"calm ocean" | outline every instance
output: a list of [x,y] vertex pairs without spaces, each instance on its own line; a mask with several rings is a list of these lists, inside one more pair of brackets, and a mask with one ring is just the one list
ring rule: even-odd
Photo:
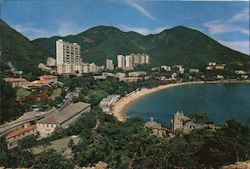
[[230,119],[235,119],[245,124],[250,124],[250,84],[239,83],[235,83],[229,84],[228,83],[222,84],[196,84],[173,87],[173,88],[164,89],[148,95],[137,100],[132,103],[124,110],[128,116],[133,117],[139,117],[146,121],[152,116],[158,122],[169,127],[170,127],[171,123],[172,114],[178,111],[183,111],[185,115],[194,112],[203,112],[207,113],[212,120],[217,124],[221,124]]

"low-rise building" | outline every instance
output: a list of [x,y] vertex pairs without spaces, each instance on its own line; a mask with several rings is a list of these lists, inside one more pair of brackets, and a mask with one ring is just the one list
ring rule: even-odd
[[134,72],[129,72],[128,75],[130,77],[136,77],[145,76],[147,73],[143,71],[138,71]]
[[143,80],[143,78],[141,77],[125,77],[119,80],[127,83],[135,83],[139,81],[139,80]]
[[92,77],[96,80],[103,80],[107,78],[107,76],[101,75],[96,75]]
[[199,69],[189,69],[189,73],[199,73]]
[[238,75],[243,75],[247,74],[245,71],[241,70],[237,70],[234,72]]
[[100,107],[102,108],[103,112],[107,113],[111,113],[112,109],[111,111],[113,105],[119,100],[120,96],[121,95],[111,95],[107,96],[108,97],[102,99],[100,103]]
[[150,69],[153,71],[160,71],[160,67],[154,67]]
[[115,74],[115,78],[120,79],[118,80],[122,80],[126,75],[126,73],[123,73],[119,72]]
[[103,72],[102,75],[108,77],[114,77],[115,75],[115,74],[107,72]]
[[208,63],[208,66],[216,66],[216,63],[215,62],[212,62]]
[[52,68],[46,66],[45,64],[41,63],[39,63],[38,68],[46,71],[48,71]]
[[31,135],[35,135],[37,134],[36,125],[28,125],[26,124],[23,128],[19,128],[12,131],[5,136],[5,137],[7,144],[8,148],[10,149],[15,147],[18,146],[18,141],[22,139],[27,136]]
[[207,65],[206,70],[213,70],[213,66],[208,66]]
[[6,77],[8,78],[3,78],[4,81],[12,84],[12,87],[18,87],[27,88],[30,84],[30,82],[24,78],[20,78]]
[[47,80],[53,82],[57,82],[58,78],[57,76],[51,75],[43,75],[38,77],[40,78],[38,79],[43,80]]
[[215,68],[217,70],[224,70],[225,69],[225,65],[216,65]]
[[216,78],[219,80],[223,80],[224,78],[225,77],[221,75],[217,75]]
[[185,116],[183,112],[176,112],[173,116],[172,120],[171,121],[172,125],[172,129],[174,132],[178,131],[180,132],[187,133],[193,130],[194,129],[210,129],[214,130],[215,128],[214,124],[212,123],[207,123],[201,122],[203,123],[198,123],[194,121],[187,116]]
[[48,57],[47,62],[47,66],[56,66],[56,59],[52,58],[53,57]]
[[171,71],[171,66],[163,65],[162,64],[161,69],[162,69],[166,71]]
[[69,124],[73,122],[84,113],[87,112],[89,112],[91,108],[90,104],[85,103],[81,102],[76,103],[72,104],[61,110],[57,110],[57,112],[37,122],[37,130],[39,133],[41,137],[46,137],[52,134],[56,128],[57,127],[67,128]]
[[152,129],[153,134],[160,137],[172,137],[173,135],[173,134],[172,130],[162,127],[161,124],[160,124],[156,122],[155,123],[153,116],[152,118],[151,116],[150,121],[146,122],[145,125],[146,128]]

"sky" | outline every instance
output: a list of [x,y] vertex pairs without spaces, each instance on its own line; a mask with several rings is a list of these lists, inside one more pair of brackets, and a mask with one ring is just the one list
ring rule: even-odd
[[169,29],[176,26],[180,25],[199,30],[224,45],[236,50],[240,51],[249,55],[249,1],[178,1],[138,0],[0,0],[1,6],[1,18],[12,27],[27,37],[32,40],[40,37],[63,36],[80,33],[94,26],[103,25],[114,26],[124,31],[134,31],[145,35],[158,33],[165,29]]

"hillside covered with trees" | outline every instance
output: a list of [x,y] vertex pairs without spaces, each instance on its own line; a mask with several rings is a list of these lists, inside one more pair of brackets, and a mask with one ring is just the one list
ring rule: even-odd
[[82,56],[83,60],[87,62],[94,62],[99,65],[105,65],[105,58],[113,59],[115,62],[117,54],[146,53],[150,55],[150,61],[153,66],[157,66],[165,64],[182,64],[189,67],[199,67],[212,61],[218,63],[245,62],[245,63],[250,61],[250,57],[246,55],[226,47],[202,33],[196,30],[181,26],[179,26],[169,29],[167,29],[158,34],[152,34],[144,36],[135,32],[124,32],[112,26],[97,26],[76,35],[71,35],[64,37],[55,36],[50,38],[40,38],[32,41],[42,48],[48,51],[55,56],[55,40],[62,39],[69,42],[76,42],[81,46]]

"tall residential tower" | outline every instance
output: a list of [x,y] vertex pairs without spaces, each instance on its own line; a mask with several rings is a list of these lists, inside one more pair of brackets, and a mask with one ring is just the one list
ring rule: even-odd
[[58,74],[71,73],[75,73],[75,66],[80,65],[82,64],[82,60],[80,54],[80,45],[76,44],[78,43],[73,43],[65,42],[61,39],[60,39],[56,41],[56,56],[57,70]]

